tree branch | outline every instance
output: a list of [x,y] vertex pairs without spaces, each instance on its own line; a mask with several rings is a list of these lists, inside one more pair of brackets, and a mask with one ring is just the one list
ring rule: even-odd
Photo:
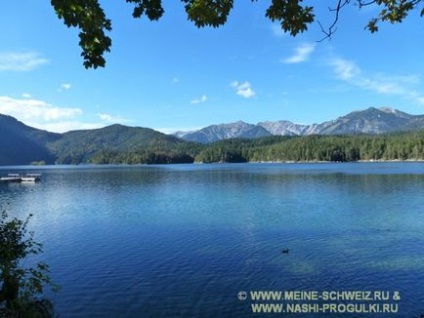
[[317,42],[321,42],[327,39],[331,39],[332,35],[336,32],[337,29],[336,26],[338,22],[341,9],[350,3],[350,0],[338,0],[336,8],[329,8],[330,13],[331,12],[335,12],[335,16],[333,22],[326,30],[323,26],[320,21],[318,21],[319,27],[320,25],[321,30],[324,34],[324,37]]

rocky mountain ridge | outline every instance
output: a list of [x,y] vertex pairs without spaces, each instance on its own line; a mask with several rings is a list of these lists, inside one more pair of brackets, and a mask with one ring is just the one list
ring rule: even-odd
[[386,107],[376,108],[372,107],[365,110],[354,111],[346,115],[333,120],[324,122],[319,124],[303,125],[284,120],[260,122],[256,125],[247,123],[240,121],[230,124],[212,125],[194,132],[179,132],[177,136],[185,140],[203,143],[209,143],[225,139],[236,138],[252,138],[270,136],[296,136],[319,135],[372,134],[380,134],[400,131],[411,131],[424,129],[424,115],[413,115],[391,108]]

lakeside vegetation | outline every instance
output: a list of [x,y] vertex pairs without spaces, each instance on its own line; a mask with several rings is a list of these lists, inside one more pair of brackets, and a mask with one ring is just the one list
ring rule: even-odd
[[0,213],[0,317],[25,317],[54,318],[54,312],[53,303],[48,299],[42,298],[45,287],[50,286],[53,291],[58,291],[58,287],[51,282],[49,266],[43,262],[38,262],[32,266],[28,266],[25,261],[28,257],[37,255],[43,252],[43,245],[34,239],[34,233],[28,230],[28,223],[33,214],[30,214],[24,221],[15,217],[9,217],[7,211],[3,210]]
[[171,151],[167,153],[162,151],[134,151],[114,152],[106,151],[100,152],[91,158],[90,163],[110,164],[123,163],[127,164],[172,163],[179,163],[200,162],[204,163],[225,162],[266,162],[307,161],[351,162],[363,160],[424,160],[424,130],[420,132],[377,135],[353,135],[327,136],[317,135],[301,137],[291,137],[277,136],[252,139],[233,139],[225,140],[206,145],[196,145],[190,153]]

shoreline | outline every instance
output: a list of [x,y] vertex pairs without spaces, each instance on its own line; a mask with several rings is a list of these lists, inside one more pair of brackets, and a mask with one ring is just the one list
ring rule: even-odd
[[183,163],[147,164],[130,164],[120,163],[100,164],[86,163],[74,165],[72,164],[57,164],[35,165],[6,165],[0,166],[0,170],[11,169],[21,169],[28,170],[47,169],[56,167],[57,168],[87,167],[125,167],[148,166],[157,166],[180,165],[203,165],[226,164],[296,164],[335,164],[358,163],[424,163],[424,159],[414,159],[398,160],[400,159],[390,160],[379,159],[377,160],[372,159],[370,160],[346,161],[343,162],[339,161],[319,161],[315,160],[311,161],[259,161],[237,162],[211,162],[207,163],[203,162]]
[[384,159],[372,159],[368,160],[346,161],[321,161],[317,160],[305,161],[296,161],[292,160],[284,161],[258,161],[236,162],[212,162],[208,163],[200,162],[195,162],[192,164],[294,164],[298,163],[303,164],[307,163],[314,164],[332,163],[336,164],[353,163],[413,163],[424,162],[424,159],[407,159],[403,160],[399,159],[392,159],[388,160]]

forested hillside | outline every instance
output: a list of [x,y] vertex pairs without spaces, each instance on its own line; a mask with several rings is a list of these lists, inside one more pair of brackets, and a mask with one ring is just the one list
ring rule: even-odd
[[129,127],[121,125],[113,125],[101,129],[73,131],[63,134],[62,138],[48,144],[48,148],[57,156],[56,163],[63,164],[69,164],[92,163],[98,164],[117,163],[138,164],[143,163],[182,163],[193,162],[194,157],[197,152],[196,144],[183,141],[175,137],[169,136],[151,129],[138,127]]
[[0,115],[0,165],[56,164],[107,163],[127,163],[131,164],[146,163],[185,163],[194,161],[194,157],[200,150],[197,144],[189,142],[146,128],[114,125],[99,129],[74,131],[68,132],[63,134],[51,133],[30,127],[9,116]]
[[13,117],[2,115],[0,113],[0,165],[18,165],[43,162],[49,164],[53,164],[55,161],[55,155],[46,147],[47,143],[52,142],[60,138],[60,134],[57,134],[32,128],[18,121]]
[[333,161],[342,162],[364,160],[424,160],[424,131],[413,133],[404,133],[380,135],[330,136],[274,137],[255,139],[237,139],[222,141],[210,145],[197,154],[195,161],[207,163],[214,162],[257,162],[307,161]]

